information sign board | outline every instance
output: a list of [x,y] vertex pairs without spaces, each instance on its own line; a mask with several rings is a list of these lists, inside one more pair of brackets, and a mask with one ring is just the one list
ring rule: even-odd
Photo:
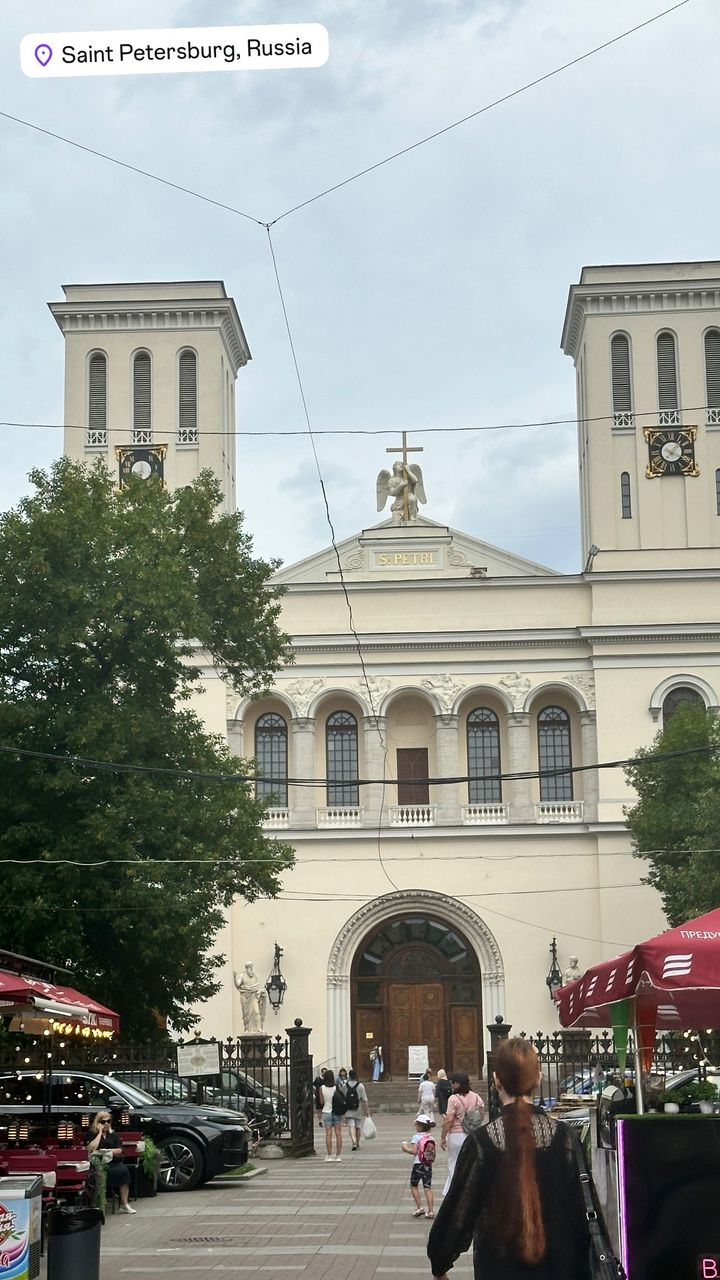
[[220,1072],[220,1044],[195,1044],[177,1047],[177,1070],[180,1077],[215,1075]]

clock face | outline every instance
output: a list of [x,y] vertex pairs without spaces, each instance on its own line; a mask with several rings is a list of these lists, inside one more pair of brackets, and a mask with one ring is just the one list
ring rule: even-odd
[[119,488],[125,488],[132,477],[145,481],[156,478],[162,486],[164,479],[164,462],[167,446],[163,445],[144,447],[116,447],[116,453],[118,461],[119,481]]
[[668,430],[647,427],[643,430],[648,444],[648,465],[646,469],[646,477],[651,478],[670,475],[699,476],[699,470],[695,461],[695,447],[696,428],[692,427]]

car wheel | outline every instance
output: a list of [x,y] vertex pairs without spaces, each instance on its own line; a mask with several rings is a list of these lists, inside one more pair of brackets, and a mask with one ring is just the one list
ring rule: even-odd
[[199,1185],[204,1176],[205,1167],[201,1149],[192,1139],[178,1136],[171,1136],[158,1142],[161,1158],[158,1180],[158,1189],[165,1191],[188,1191]]

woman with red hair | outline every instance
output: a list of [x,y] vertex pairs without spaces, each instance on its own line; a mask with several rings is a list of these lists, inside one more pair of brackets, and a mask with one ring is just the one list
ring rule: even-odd
[[475,1280],[589,1280],[589,1236],[572,1131],[532,1103],[540,1078],[539,1062],[533,1046],[521,1038],[504,1040],[495,1056],[494,1082],[503,1107],[499,1118],[469,1134],[460,1151],[453,1179],[428,1238],[428,1250],[433,1276],[441,1280],[474,1239]]

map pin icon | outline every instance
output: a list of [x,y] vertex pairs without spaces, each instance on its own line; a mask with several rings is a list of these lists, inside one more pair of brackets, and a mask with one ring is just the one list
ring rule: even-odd
[[44,67],[48,65],[52,57],[52,48],[46,44],[39,44],[35,50],[35,56],[40,65]]

